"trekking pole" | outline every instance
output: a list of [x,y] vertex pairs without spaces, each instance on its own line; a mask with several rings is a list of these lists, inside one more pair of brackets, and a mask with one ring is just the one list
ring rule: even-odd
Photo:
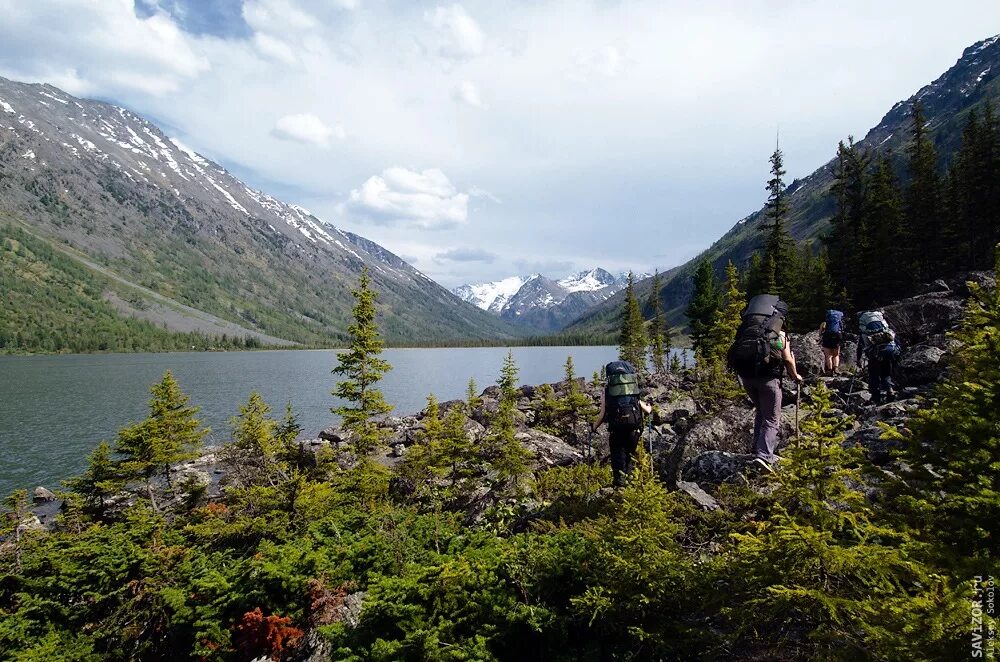
[[592,442],[594,431],[593,427],[588,424],[588,440],[587,444],[586,457],[588,464],[592,462]]
[[796,391],[795,416],[796,449],[800,444],[799,414],[800,399],[801,393],[801,382],[796,381]]
[[648,451],[648,458],[650,470],[651,479],[654,475],[653,464],[652,432],[653,427],[652,422],[652,418],[651,416],[648,425],[647,443]]

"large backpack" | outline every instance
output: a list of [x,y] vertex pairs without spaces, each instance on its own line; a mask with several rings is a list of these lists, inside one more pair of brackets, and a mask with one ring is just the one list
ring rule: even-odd
[[643,424],[643,416],[639,401],[638,376],[633,366],[628,361],[615,361],[606,365],[605,369],[607,380],[607,384],[605,388],[605,418],[611,431],[633,431],[641,429]]
[[862,314],[859,318],[859,329],[865,341],[865,344],[870,348],[877,348],[894,342],[895,338],[895,334],[886,321],[881,311],[870,311]]
[[831,309],[826,311],[825,328],[825,332],[834,333],[843,333],[843,323],[844,313],[840,311]]
[[743,378],[764,377],[780,377],[783,371],[781,331],[788,308],[786,304],[776,295],[759,295],[751,299],[743,314],[743,320],[736,334],[735,340],[728,352],[727,358],[730,369]]

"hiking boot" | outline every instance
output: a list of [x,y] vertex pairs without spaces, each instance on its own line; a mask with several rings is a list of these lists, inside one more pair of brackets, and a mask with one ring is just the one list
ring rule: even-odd
[[775,471],[772,465],[766,460],[760,457],[755,457],[751,464],[757,468],[769,473],[773,474]]

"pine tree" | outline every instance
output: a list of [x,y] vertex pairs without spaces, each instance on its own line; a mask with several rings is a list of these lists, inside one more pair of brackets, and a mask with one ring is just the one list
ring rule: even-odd
[[417,492],[422,494],[428,491],[434,491],[432,481],[439,472],[443,463],[443,454],[441,448],[443,433],[443,425],[437,400],[433,394],[428,394],[427,403],[421,422],[423,429],[417,436],[416,442],[408,448],[404,457],[402,473],[416,483]]
[[162,380],[151,388],[152,397],[149,402],[149,416],[143,421],[119,431],[115,446],[115,453],[120,457],[119,466],[122,477],[128,480],[145,480],[152,507],[157,508],[153,494],[152,481],[155,476],[166,476],[168,487],[172,487],[169,472],[170,465],[196,457],[209,430],[200,426],[200,421],[196,418],[199,408],[188,406],[189,397],[183,393],[171,372],[167,370]]
[[665,355],[669,348],[670,338],[670,330],[664,312],[660,295],[661,284],[657,270],[654,275],[647,305],[650,315],[648,334],[649,352],[654,371],[659,374],[666,372]]
[[645,358],[646,345],[645,322],[635,294],[634,277],[631,272],[629,274],[622,317],[621,329],[619,337],[619,358],[630,363],[641,373],[645,372],[646,365]]
[[865,243],[866,257],[863,261],[864,268],[868,269],[872,277],[866,292],[856,294],[859,308],[866,308],[885,303],[903,294],[910,282],[905,270],[898,267],[907,262],[905,248],[912,240],[903,221],[901,192],[889,157],[884,154],[877,162],[872,174],[867,204],[866,239]]
[[347,329],[352,342],[348,349],[338,354],[338,365],[331,371],[346,378],[338,383],[332,394],[337,398],[348,403],[331,409],[333,413],[341,416],[344,428],[354,433],[354,450],[359,455],[366,455],[380,445],[385,435],[377,425],[375,419],[391,411],[393,407],[386,402],[382,393],[374,387],[392,367],[388,362],[379,358],[383,347],[376,322],[375,301],[378,295],[370,288],[371,281],[366,266],[362,271],[358,289],[351,292],[356,301],[353,311],[353,322]]
[[462,408],[457,406],[451,408],[445,418],[441,431],[440,456],[446,467],[445,477],[449,480],[450,499],[460,498],[464,490],[463,481],[474,474],[474,467],[470,466],[475,457],[475,450],[465,426],[467,420]]
[[693,280],[694,286],[694,292],[685,312],[688,318],[694,347],[697,351],[715,323],[715,319],[721,306],[722,294],[716,287],[714,272],[711,262],[704,260],[698,264]]

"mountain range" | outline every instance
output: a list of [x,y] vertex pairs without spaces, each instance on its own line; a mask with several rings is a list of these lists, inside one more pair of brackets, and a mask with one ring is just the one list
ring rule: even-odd
[[556,332],[596,305],[606,300],[624,288],[628,280],[628,273],[614,275],[598,267],[553,280],[539,274],[533,274],[527,277],[514,276],[491,282],[459,286],[452,291],[464,300],[494,314],[514,325],[539,332]]
[[395,343],[443,342],[511,338],[519,333],[504,321],[465,302],[378,244],[327,224],[302,207],[281,201],[245,184],[221,166],[170,137],[151,122],[120,106],[74,97],[50,85],[26,84],[0,78],[0,223],[15,224],[102,274],[109,286],[103,297],[123,316],[138,316],[175,330],[197,328],[209,333],[223,328],[276,342],[327,344],[344,341],[360,271],[367,266],[379,295],[380,322],[388,340]]
[[[902,163],[910,138],[911,110],[914,102],[920,101],[941,165],[946,164],[960,145],[963,127],[969,110],[980,107],[987,99],[1000,100],[1000,35],[976,43],[966,49],[956,63],[938,78],[909,97],[894,104],[880,121],[856,144],[876,154],[889,153],[897,166],[897,171],[905,173]],[[727,233],[694,259],[661,274],[660,296],[671,324],[686,324],[684,312],[693,290],[692,277],[698,264],[705,259],[711,262],[717,275],[721,278],[728,260],[743,268],[763,243],[761,227],[766,221],[763,208],[739,220]],[[834,182],[836,159],[832,159],[808,176],[793,181],[786,190],[789,209],[787,229],[798,242],[818,242],[827,230],[835,209],[830,189]],[[569,325],[565,331],[573,333],[610,333],[616,327],[623,298],[618,294],[595,306]],[[651,281],[637,282],[636,291],[643,302],[651,286]],[[831,145],[831,154],[835,153],[837,145]]]

